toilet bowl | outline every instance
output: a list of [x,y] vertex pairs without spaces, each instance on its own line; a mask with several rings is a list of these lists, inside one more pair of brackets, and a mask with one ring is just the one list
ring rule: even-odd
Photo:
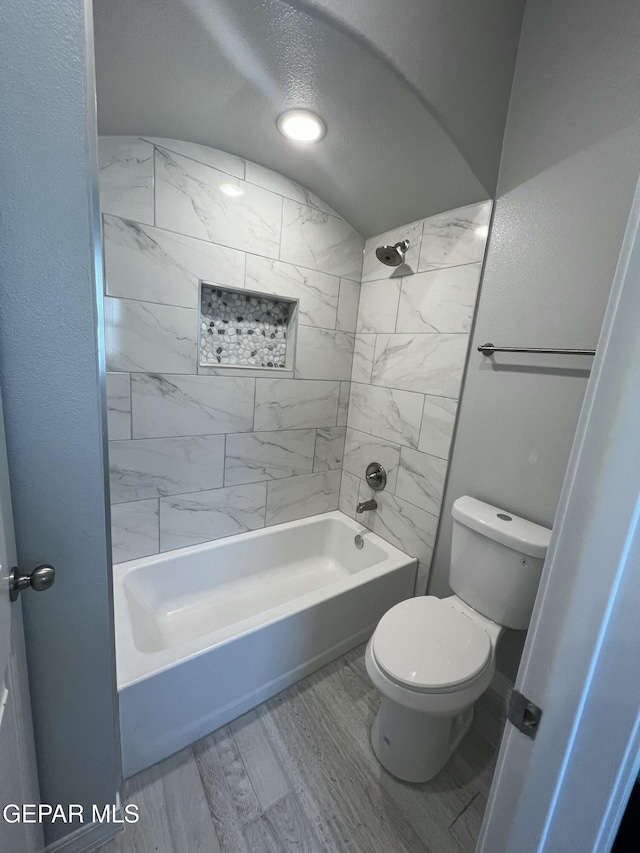
[[381,620],[367,646],[365,660],[369,677],[382,695],[382,703],[371,732],[372,747],[380,763],[395,776],[409,782],[425,782],[437,775],[459,745],[472,723],[474,703],[490,684],[495,670],[495,646],[504,628],[475,612],[455,596],[443,600],[430,596],[423,596],[404,601],[390,609]]
[[550,535],[550,530],[466,495],[453,504],[452,552],[449,582],[455,595],[442,599],[424,595],[396,604],[382,617],[368,644],[365,659],[369,677],[383,698],[372,727],[371,740],[375,756],[390,773],[407,782],[425,782],[437,775],[460,744],[472,723],[474,704],[490,684],[495,671],[495,654],[498,641],[506,627],[522,630],[528,627]]

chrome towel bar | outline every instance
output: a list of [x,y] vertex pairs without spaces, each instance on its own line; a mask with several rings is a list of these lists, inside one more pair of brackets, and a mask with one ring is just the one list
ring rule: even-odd
[[479,352],[488,357],[497,352],[530,353],[557,354],[584,355],[595,356],[596,349],[537,348],[525,347],[497,347],[489,343],[477,347]]

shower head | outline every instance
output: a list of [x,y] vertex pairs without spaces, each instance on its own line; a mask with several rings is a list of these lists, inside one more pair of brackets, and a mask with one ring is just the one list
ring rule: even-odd
[[392,246],[388,245],[376,248],[376,256],[384,265],[395,267],[403,263],[405,254],[410,246],[410,241],[406,239]]

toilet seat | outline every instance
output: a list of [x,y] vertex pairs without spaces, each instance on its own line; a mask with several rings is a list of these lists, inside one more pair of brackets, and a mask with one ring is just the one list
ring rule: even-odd
[[380,620],[371,641],[373,655],[381,670],[395,682],[414,691],[443,693],[462,689],[480,676],[492,662],[492,643],[488,634],[468,617],[451,606],[447,601],[430,596],[421,596],[401,602],[390,609]]

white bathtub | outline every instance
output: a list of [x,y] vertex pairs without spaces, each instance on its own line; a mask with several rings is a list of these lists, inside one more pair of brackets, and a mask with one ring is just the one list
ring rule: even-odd
[[[114,565],[115,625],[123,766],[125,778],[164,758],[224,724],[367,639],[384,612],[394,604],[413,595],[417,562],[338,511],[321,515],[125,563]],[[365,546],[358,550],[353,538],[362,533]]]

